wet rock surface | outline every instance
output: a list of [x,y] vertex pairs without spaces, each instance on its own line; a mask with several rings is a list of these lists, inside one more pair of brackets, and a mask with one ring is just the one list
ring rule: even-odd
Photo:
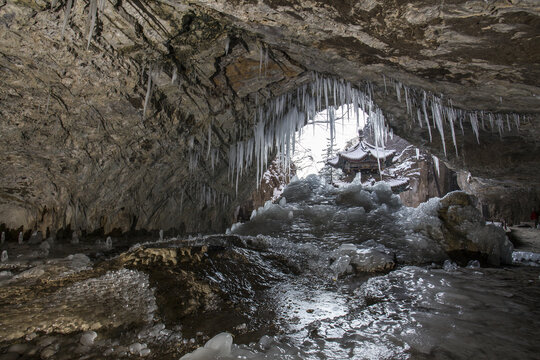
[[[47,255],[40,255],[38,244],[9,245],[10,259],[0,264],[0,356],[7,358],[92,359],[146,358],[153,359],[232,359],[241,356],[247,359],[301,359],[354,358],[384,359],[465,358],[475,355],[533,358],[539,349],[534,335],[540,318],[535,302],[540,293],[540,267],[519,266],[485,268],[476,260],[463,268],[451,262],[444,243],[467,227],[467,235],[488,227],[478,221],[471,197],[461,192],[451,193],[443,199],[433,199],[415,209],[402,207],[398,198],[386,184],[379,183],[367,188],[355,182],[339,189],[326,184],[312,175],[307,179],[290,183],[279,202],[259,208],[250,222],[236,225],[229,234],[157,239],[113,239],[113,247],[82,237],[77,244],[57,242],[52,244]],[[481,249],[468,250],[467,257],[482,260]],[[462,239],[458,246],[474,246],[479,238]],[[496,249],[489,249],[489,255],[501,256]],[[508,343],[500,347],[500,338],[506,338]],[[342,204],[345,193],[350,200]]]
[[[1,146],[0,222],[8,229],[39,230],[44,234],[62,229],[111,232],[168,229],[183,231],[223,230],[229,223],[232,210],[248,197],[255,184],[250,175],[244,175],[238,196],[227,178],[227,153],[231,145],[251,134],[258,105],[311,81],[311,70],[342,78],[363,87],[362,81],[370,81],[372,96],[397,134],[449,161],[454,169],[467,169],[475,176],[538,184],[538,167],[539,55],[537,47],[539,12],[536,1],[454,1],[442,3],[428,1],[398,2],[369,1],[365,3],[305,1],[184,1],[104,2],[92,28],[87,2],[76,2],[66,18],[66,1],[7,1],[0,4],[0,64],[3,70],[0,78]],[[431,143],[426,126],[420,128],[407,113],[406,101],[397,99],[400,86],[408,86],[410,98],[420,102],[424,90],[451,100],[456,109],[500,113],[505,123],[509,113],[511,126],[501,134],[488,124],[481,124],[479,145],[468,120],[463,121],[464,132],[456,131],[458,156],[443,154],[441,137],[435,133]],[[513,124],[513,113],[522,115],[519,132]],[[448,149],[452,139],[448,129],[444,135]]]

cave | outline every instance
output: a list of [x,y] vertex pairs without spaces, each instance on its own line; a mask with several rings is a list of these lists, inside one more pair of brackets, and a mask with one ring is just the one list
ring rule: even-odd
[[[366,1],[256,0],[0,0],[0,225],[2,248],[0,318],[6,330],[0,331],[0,358],[119,358],[133,356],[197,359],[236,355],[255,356],[285,354],[295,358],[491,358],[500,350],[506,358],[534,358],[539,349],[530,331],[540,324],[540,313],[532,306],[540,294],[538,267],[540,256],[534,251],[515,251],[501,228],[485,226],[485,221],[528,222],[531,210],[540,208],[540,9],[534,0]],[[432,194],[425,183],[398,199],[384,184],[363,185],[354,181],[342,188],[329,188],[314,177],[294,180],[272,204],[270,190],[261,188],[263,174],[280,155],[288,170],[296,133],[318,112],[346,105],[356,119],[366,113],[376,147],[385,147],[388,136],[397,135],[436,161],[462,192]],[[492,339],[480,335],[462,350],[437,322],[471,333],[495,327]],[[371,340],[361,318],[390,323]],[[393,322],[392,306],[407,308],[406,320]],[[469,318],[454,324],[455,307],[464,308]],[[515,347],[506,348],[492,340],[508,338]],[[528,326],[520,328],[526,307],[531,312]],[[466,284],[470,280],[488,296],[472,291]],[[490,311],[484,318],[473,311],[482,306]],[[21,303],[37,316],[25,315]],[[424,301],[429,312],[415,308]],[[290,182],[294,174],[286,174],[281,181]],[[507,321],[498,312],[513,313]],[[427,288],[440,291],[420,296]],[[241,208],[244,223],[236,223]],[[69,307],[65,312],[46,306]],[[331,286],[338,295],[333,305]],[[425,320],[436,312],[438,321]],[[478,328],[463,323],[477,321]]]

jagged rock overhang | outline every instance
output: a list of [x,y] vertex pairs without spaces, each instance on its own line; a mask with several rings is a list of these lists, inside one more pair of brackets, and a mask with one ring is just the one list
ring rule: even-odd
[[[17,218],[25,218],[27,227],[37,223],[93,229],[152,229],[173,227],[183,223],[186,229],[197,230],[196,221],[169,215],[181,209],[192,218],[206,210],[195,205],[186,205],[181,198],[191,197],[193,203],[199,202],[200,189],[189,187],[204,177],[210,179],[214,190],[234,195],[227,178],[226,152],[231,144],[248,136],[254,124],[253,112],[259,104],[304,85],[311,70],[342,78],[356,85],[370,81],[374,102],[383,110],[392,128],[401,136],[442,156],[441,138],[429,142],[428,131],[407,120],[407,106],[384,88],[385,79],[452,100],[454,108],[529,115],[518,133],[504,133],[502,142],[497,131],[480,131],[480,153],[472,130],[457,138],[459,158],[449,158],[454,165],[488,177],[513,178],[509,167],[521,164],[519,181],[531,183],[539,178],[534,168],[538,129],[538,49],[531,45],[538,36],[538,8],[531,0],[512,5],[506,2],[458,1],[443,5],[424,1],[397,3],[372,1],[363,3],[302,1],[289,2],[211,1],[190,1],[108,2],[99,16],[87,51],[89,2],[75,2],[62,39],[65,2],[52,1],[12,2],[2,7],[4,28],[0,40],[4,72],[2,78],[2,131],[6,139],[3,162],[2,207]],[[209,128],[212,144],[219,144],[221,160],[214,172],[205,152]],[[207,164],[195,177],[189,170],[194,148],[205,155],[197,161]],[[146,117],[142,116],[151,69],[157,73]],[[224,222],[220,209],[210,216],[216,224]],[[493,162],[489,155],[495,151],[503,161]],[[513,56],[493,54],[500,47]],[[265,76],[260,76],[261,59],[265,64]],[[453,143],[446,131],[446,144]],[[176,68],[177,82],[171,81]],[[202,223],[200,229],[214,226]]]

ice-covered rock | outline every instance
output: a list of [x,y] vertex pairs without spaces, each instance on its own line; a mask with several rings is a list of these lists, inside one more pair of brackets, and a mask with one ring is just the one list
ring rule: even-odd
[[336,279],[341,275],[347,273],[351,273],[352,271],[352,267],[350,266],[351,258],[349,255],[341,255],[331,264],[330,268],[332,272],[334,280],[335,279]]
[[94,331],[87,331],[81,335],[80,342],[82,345],[87,346],[92,346],[94,343],[94,341],[97,337],[97,333]]
[[445,260],[444,265],[443,263],[443,268],[445,271],[449,271],[449,272],[457,270],[459,267],[456,263],[449,260]]
[[365,272],[378,272],[392,270],[395,266],[394,257],[391,255],[374,248],[365,248],[356,250],[356,253],[353,257],[351,261],[356,271]]
[[38,278],[45,274],[45,270],[40,266],[37,266],[22,272],[19,274],[15,276],[15,278],[20,279]]
[[147,348],[147,344],[145,343],[141,343],[137,342],[132,344],[129,347],[129,352],[133,355],[146,356],[150,354],[150,350]]
[[180,360],[204,360],[215,359],[219,357],[225,357],[231,355],[231,348],[233,343],[233,339],[231,334],[223,332],[217,335],[211,339],[202,347],[189,354],[183,356]]
[[540,253],[527,252],[521,251],[515,251],[512,255],[513,262],[514,264],[518,264],[530,266],[540,266]]

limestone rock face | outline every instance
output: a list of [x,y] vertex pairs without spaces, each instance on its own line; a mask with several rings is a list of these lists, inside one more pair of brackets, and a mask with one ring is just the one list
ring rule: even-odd
[[[176,228],[180,231],[224,230],[235,207],[248,197],[255,185],[253,168],[242,174],[235,185],[228,173],[229,147],[252,136],[258,106],[280,95],[294,92],[312,79],[312,72],[324,73],[366,88],[396,134],[417,145],[430,150],[455,169],[466,169],[474,176],[523,183],[539,184],[540,86],[540,10],[536,0],[510,1],[376,1],[235,1],[225,0],[120,2],[105,1],[92,28],[89,1],[77,1],[68,14],[65,2],[6,0],[0,2],[0,221],[8,229],[39,229],[44,234],[62,229],[103,232]],[[425,92],[444,98],[444,104],[460,111],[485,112],[485,124],[479,124],[479,145],[469,118],[440,133],[432,127],[432,142],[426,124],[419,126],[416,114],[410,114],[408,103],[420,105]],[[452,144],[452,132],[456,138],[457,156]],[[499,119],[504,120],[504,131],[499,132]]]

